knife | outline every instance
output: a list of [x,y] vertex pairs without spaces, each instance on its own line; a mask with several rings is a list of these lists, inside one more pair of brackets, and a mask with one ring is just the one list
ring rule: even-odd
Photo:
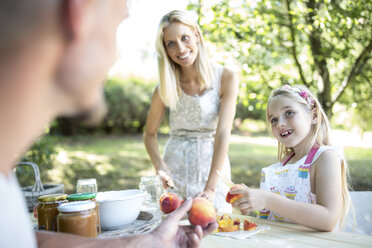
[[217,173],[223,182],[230,188],[235,185],[231,180],[224,175],[218,170],[216,170]]

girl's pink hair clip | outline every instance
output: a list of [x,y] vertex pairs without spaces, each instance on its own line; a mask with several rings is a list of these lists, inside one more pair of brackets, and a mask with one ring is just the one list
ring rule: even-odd
[[288,90],[292,91],[296,93],[302,98],[312,107],[314,107],[315,102],[313,98],[310,96],[308,92],[304,91],[302,91],[298,88],[289,86],[290,85],[285,85],[280,89]]

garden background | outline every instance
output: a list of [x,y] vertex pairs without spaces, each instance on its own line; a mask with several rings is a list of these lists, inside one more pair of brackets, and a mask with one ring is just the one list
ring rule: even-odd
[[[261,168],[276,161],[276,142],[268,133],[265,121],[265,111],[267,99],[273,89],[285,84],[304,84],[316,93],[331,120],[336,145],[343,147],[350,168],[353,190],[372,190],[372,104],[370,100],[372,91],[372,52],[372,2],[367,0],[340,0],[330,1],[306,0],[255,0],[251,1],[235,0],[201,0],[197,1],[183,1],[183,6],[193,13],[202,29],[212,61],[234,68],[240,76],[240,88],[229,153],[233,181],[255,187],[259,186]],[[76,181],[81,178],[97,178],[99,191],[137,188],[141,177],[155,174],[142,142],[142,134],[153,90],[157,83],[156,75],[149,76],[143,68],[136,72],[129,72],[123,64],[128,58],[123,52],[109,75],[104,88],[108,106],[108,115],[98,127],[85,127],[75,119],[60,118],[46,128],[45,133],[25,155],[23,160],[39,164],[43,183],[64,183],[67,193],[75,192]],[[156,68],[156,55],[153,46],[147,45],[135,57],[141,64]],[[22,186],[33,185],[33,172],[28,167],[18,167],[17,174]],[[159,133],[159,144],[162,153],[169,131],[168,123],[165,119]],[[123,25],[121,32],[128,34],[128,27],[135,27],[136,23],[129,18]],[[164,1],[158,1],[158,8],[165,14],[171,6]],[[151,0],[138,0],[136,5],[132,6],[133,12],[140,11],[139,3],[146,4]],[[140,30],[147,34],[155,34],[157,25],[149,25],[149,30]],[[118,34],[118,44],[124,39]],[[137,35],[130,35],[127,39],[135,39]]]

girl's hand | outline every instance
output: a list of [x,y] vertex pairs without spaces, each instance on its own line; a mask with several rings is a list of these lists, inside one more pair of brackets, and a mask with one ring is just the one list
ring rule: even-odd
[[213,202],[215,195],[215,191],[206,189],[204,191],[198,194],[198,196],[208,199],[209,201],[213,203]]
[[163,183],[163,186],[165,189],[169,187],[172,188],[175,186],[175,185],[172,179],[172,176],[168,168],[163,167],[163,168],[158,170],[157,172],[160,176]]
[[242,194],[243,196],[232,204],[233,207],[239,209],[243,214],[247,214],[252,211],[255,211],[263,209],[266,207],[267,192],[263,190],[250,188],[243,184],[243,188],[238,188],[230,190],[231,194]]

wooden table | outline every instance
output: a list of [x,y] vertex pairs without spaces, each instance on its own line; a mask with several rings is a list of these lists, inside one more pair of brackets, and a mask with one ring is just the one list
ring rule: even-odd
[[320,232],[300,225],[267,220],[233,214],[232,217],[242,219],[248,219],[259,225],[268,225],[272,229],[258,233],[246,239],[240,240],[213,235],[209,235],[202,240],[201,247],[204,248],[234,248],[257,247],[263,248],[268,247],[272,248],[283,247],[325,247],[330,248],[337,247],[372,247],[372,236],[356,234],[347,232],[336,231],[332,232]]
[[[203,239],[200,248],[241,248],[252,247],[267,248],[291,247],[295,248],[300,247],[321,247],[334,248],[343,247],[347,248],[358,247],[372,247],[372,236],[351,233],[338,231],[330,232],[319,232],[309,228],[299,225],[274,221],[270,221],[252,217],[235,214],[228,214],[234,218],[238,218],[241,220],[248,219],[259,225],[271,226],[270,230],[260,232],[245,239],[235,239],[218,236],[211,234]],[[118,229],[119,233],[114,233],[110,236],[120,237],[118,236],[127,236],[127,233],[121,235]],[[186,219],[179,223],[184,225],[189,224],[188,220]],[[34,222],[34,228],[37,229],[37,221],[30,215]],[[156,225],[145,231],[148,232],[153,229]],[[105,236],[101,234],[102,237]]]

